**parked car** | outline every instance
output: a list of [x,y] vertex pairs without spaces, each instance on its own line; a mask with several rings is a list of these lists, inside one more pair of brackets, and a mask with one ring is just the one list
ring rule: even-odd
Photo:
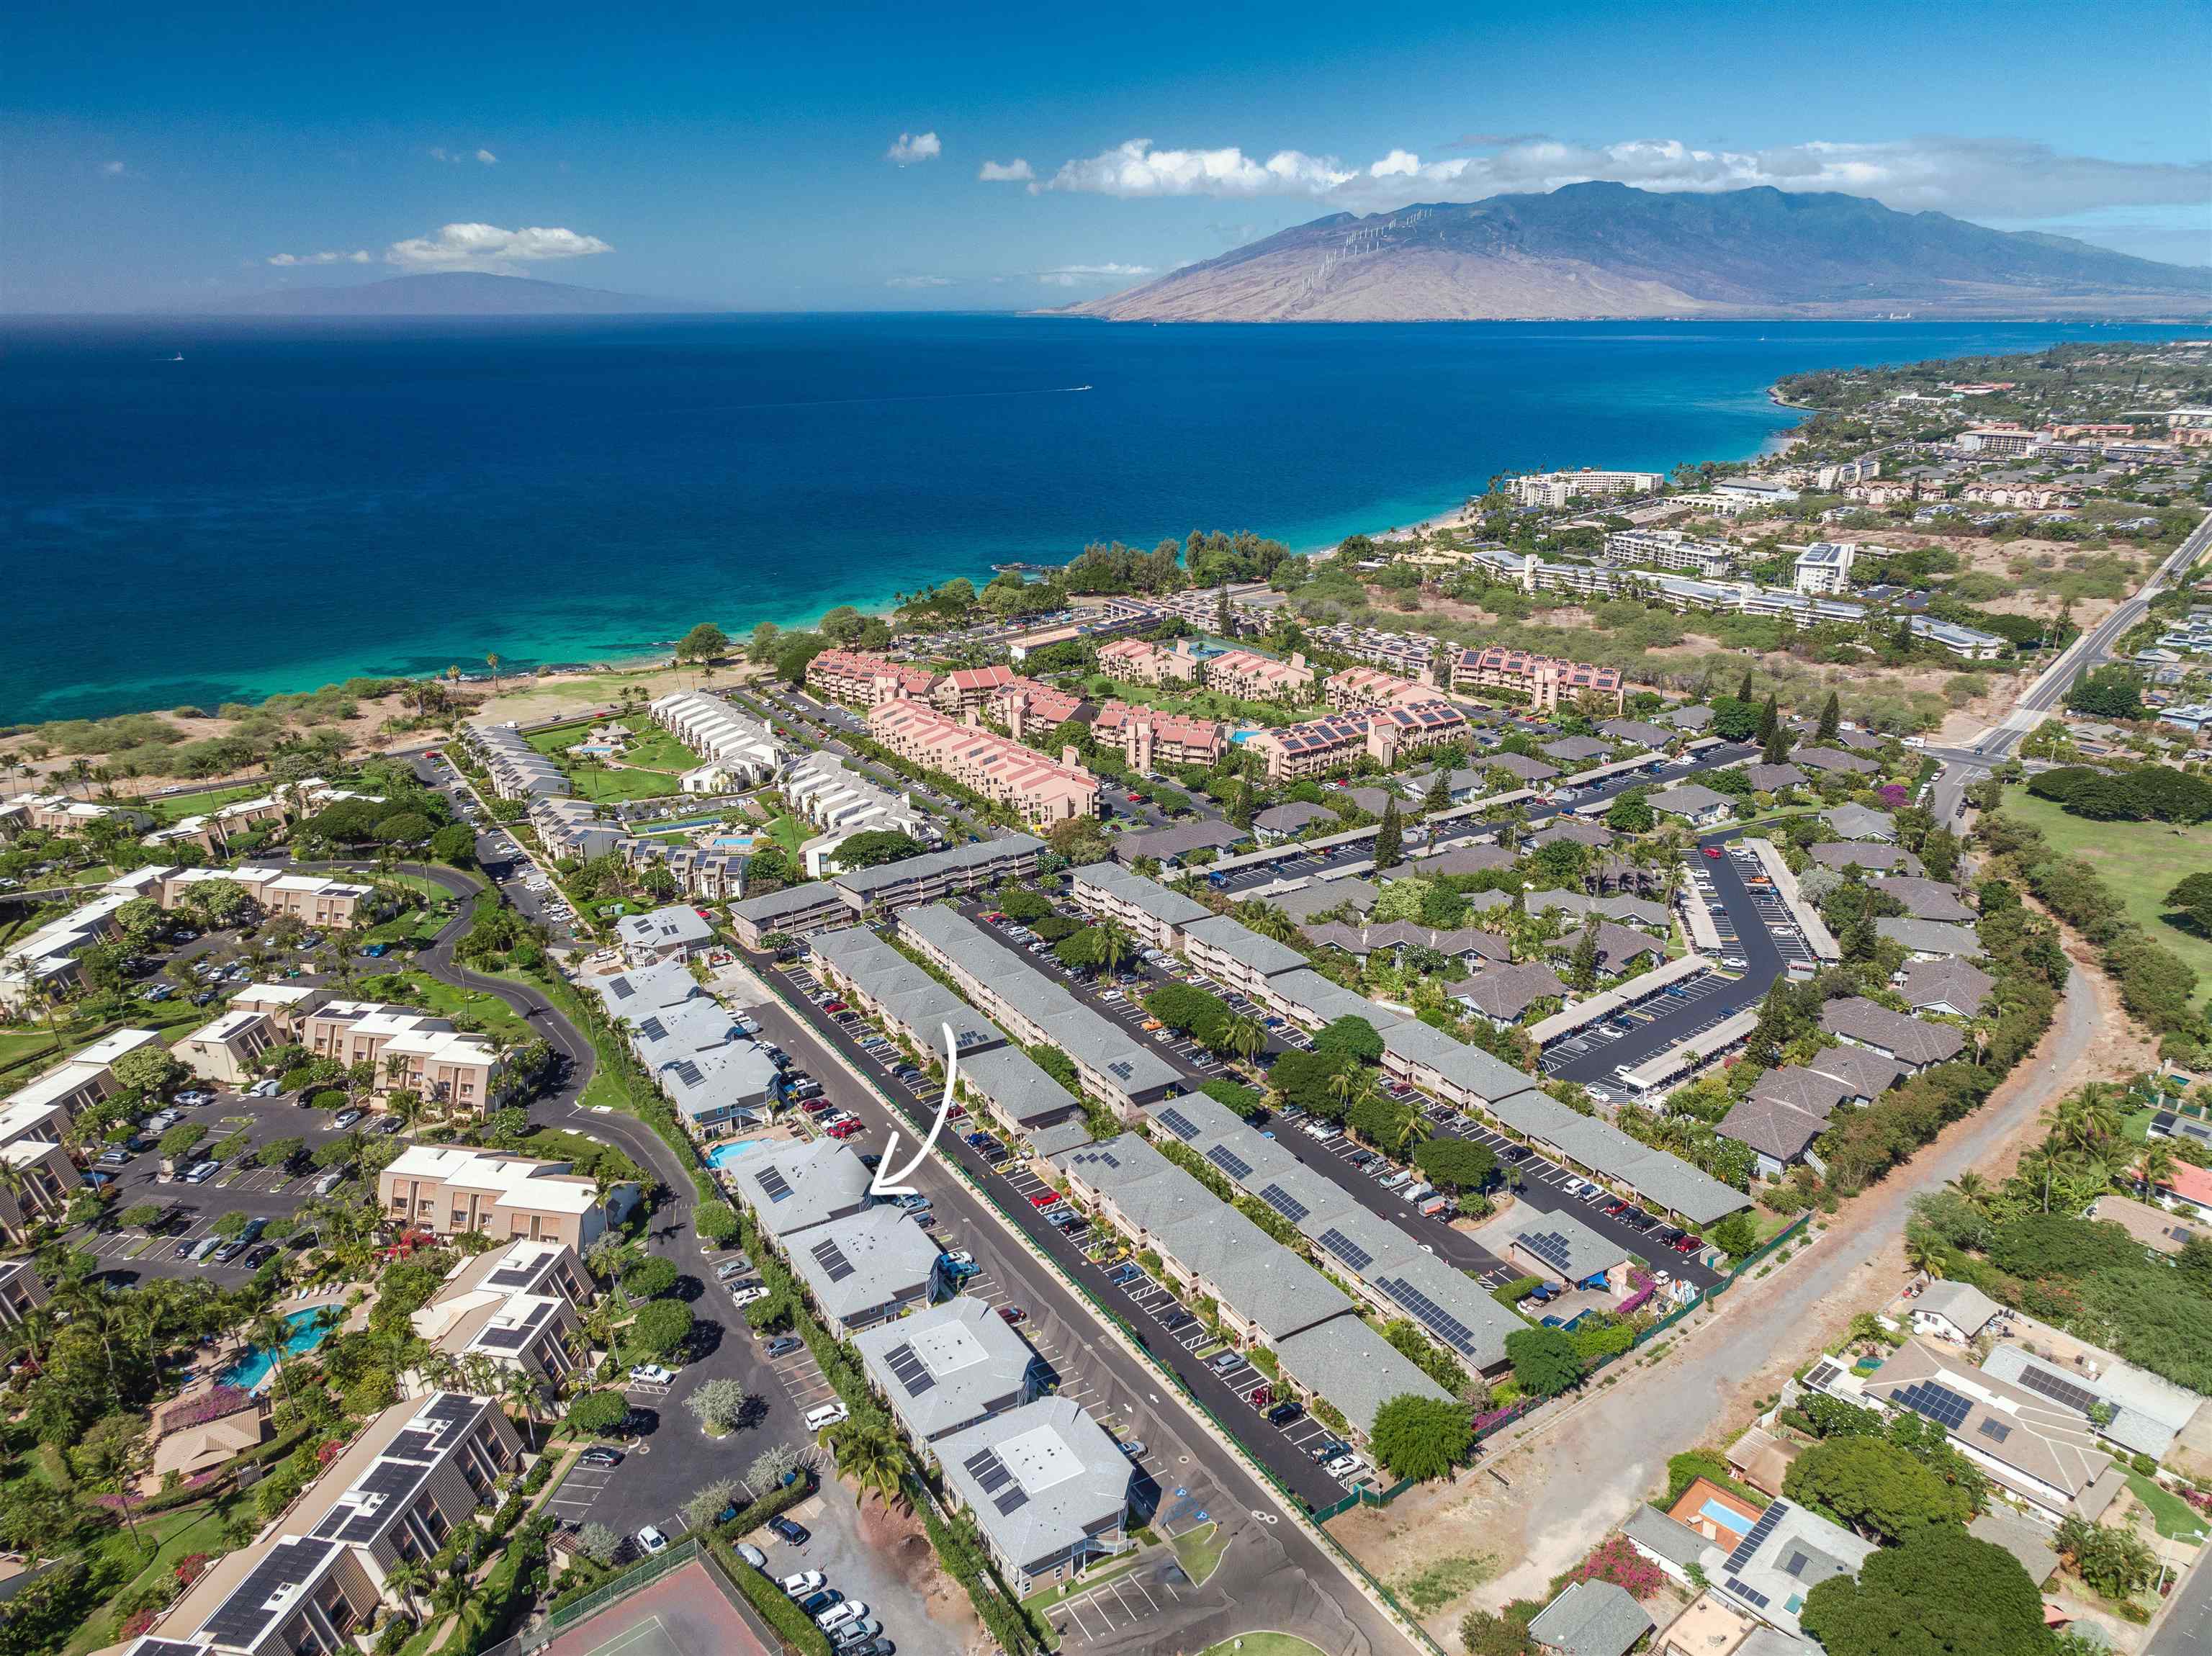
[[787,1544],[795,1547],[805,1545],[811,1537],[811,1532],[805,1527],[786,1517],[780,1515],[768,1520],[766,1527]]
[[647,1526],[636,1532],[635,1540],[640,1550],[648,1556],[655,1555],[665,1550],[670,1544],[667,1536],[656,1526]]
[[804,1347],[805,1342],[796,1335],[778,1336],[766,1346],[766,1355],[772,1359],[789,1355]]
[[843,1602],[844,1596],[840,1589],[824,1586],[799,1601],[800,1610],[811,1617],[831,1609]]
[[998,1308],[998,1313],[1003,1320],[1011,1325],[1018,1325],[1027,1319],[1027,1313],[1022,1307],[1012,1306],[1003,1306]]
[[825,1579],[821,1570],[807,1569],[781,1578],[778,1584],[787,1594],[795,1599],[805,1597],[821,1589],[825,1584]]
[[333,1119],[332,1126],[341,1131],[349,1129],[362,1119],[364,1112],[354,1107],[339,1111]]
[[817,1432],[847,1419],[850,1411],[842,1401],[833,1401],[817,1406],[805,1416],[803,1424],[808,1432]]
[[717,1279],[726,1283],[736,1277],[750,1275],[755,1267],[748,1256],[741,1253],[717,1265],[716,1270]]
[[1302,1417],[1305,1412],[1304,1407],[1294,1400],[1286,1400],[1275,1405],[1267,1411],[1267,1419],[1279,1426],[1285,1426]]
[[675,1378],[674,1372],[658,1363],[646,1363],[635,1366],[629,1371],[629,1380],[634,1384],[669,1385]]
[[845,1599],[815,1617],[816,1623],[825,1631],[833,1631],[848,1623],[866,1618],[868,1607],[863,1601]]
[[199,1162],[189,1168],[184,1175],[184,1182],[197,1185],[205,1183],[222,1169],[223,1162],[217,1160],[206,1160]]

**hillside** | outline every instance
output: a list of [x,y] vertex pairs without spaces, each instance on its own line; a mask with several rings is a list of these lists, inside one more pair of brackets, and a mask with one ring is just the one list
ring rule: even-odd
[[279,316],[518,316],[680,313],[708,308],[610,291],[484,272],[456,271],[408,275],[356,285],[304,287],[265,292],[227,305],[225,313]]
[[1421,205],[1362,218],[1342,213],[1297,227],[1139,287],[1059,312],[1118,320],[1335,321],[1692,316],[1846,317],[1909,312],[1917,316],[2202,316],[2212,308],[2212,270],[2157,264],[2047,234],[1999,232],[1936,213],[1901,214],[1865,197],[1759,188],[1716,193],[1655,193],[1610,183],[1583,183],[1541,195],[1503,196],[1472,203]]

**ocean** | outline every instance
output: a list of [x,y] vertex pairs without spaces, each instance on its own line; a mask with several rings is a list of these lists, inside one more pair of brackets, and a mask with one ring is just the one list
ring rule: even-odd
[[[1776,377],[1805,368],[2033,349],[2101,331],[2066,325],[1696,323],[1163,326],[993,315],[812,315],[380,323],[139,319],[0,325],[0,515],[11,614],[0,657],[0,720],[16,722],[258,698],[361,676],[603,659],[645,655],[706,619],[739,636],[763,618],[788,625],[1006,561],[1060,562],[1094,539],[1145,545],[1195,529],[1255,529],[1304,550],[1449,510],[1503,470],[1571,465],[1645,468],[1754,455],[1797,418],[1765,394]],[[2130,325],[2111,338],[2173,332]]]

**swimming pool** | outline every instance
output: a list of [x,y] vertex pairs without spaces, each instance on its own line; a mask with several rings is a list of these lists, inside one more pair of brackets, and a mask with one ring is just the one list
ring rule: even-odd
[[748,852],[755,841],[752,835],[726,834],[712,837],[704,842],[704,848],[724,852]]
[[[333,1307],[319,1307],[289,1313],[284,1319],[295,1331],[285,1341],[284,1354],[287,1357],[300,1356],[320,1344],[342,1320],[341,1313]],[[275,1365],[273,1357],[264,1347],[252,1347],[221,1373],[218,1383],[257,1392],[268,1382]]]
[[1700,1507],[1700,1515],[1723,1528],[1740,1537],[1747,1533],[1751,1525],[1743,1513],[1709,1496]]
[[708,1152],[705,1158],[710,1168],[720,1169],[741,1158],[756,1147],[756,1141],[741,1141],[721,1144],[714,1147]]

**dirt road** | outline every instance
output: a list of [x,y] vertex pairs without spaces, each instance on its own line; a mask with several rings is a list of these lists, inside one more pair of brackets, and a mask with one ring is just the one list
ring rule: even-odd
[[1820,1348],[1840,1335],[1853,1312],[1880,1306],[1905,1282],[1901,1246],[1911,1198],[1974,1168],[2010,1162],[2017,1140],[2061,1093],[2100,1072],[2112,1049],[2105,1033],[2126,1027],[2109,984],[2077,960],[2051,1032],[1982,1111],[1953,1126],[1887,1180],[1852,1202],[1787,1265],[1738,1285],[1711,1315],[1693,1319],[1639,1360],[1563,1410],[1549,1411],[1450,1485],[1411,1493],[1387,1508],[1346,1515],[1331,1526],[1379,1577],[1402,1580],[1445,1560],[1492,1556],[1506,1568],[1430,1619],[1430,1630],[1450,1647],[1455,1623],[1471,1603],[1491,1608],[1516,1598],[1540,1596],[1550,1579],[1581,1557],[1663,1480],[1667,1457],[1719,1436]]

